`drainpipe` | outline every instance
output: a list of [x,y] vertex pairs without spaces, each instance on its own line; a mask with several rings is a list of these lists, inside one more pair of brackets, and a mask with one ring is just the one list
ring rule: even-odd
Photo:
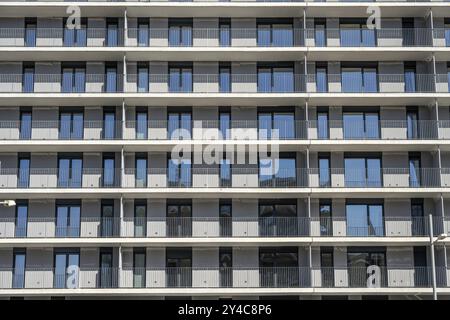
[[431,212],[429,215],[429,228],[430,248],[431,265],[432,271],[432,278],[433,296],[433,300],[437,300],[437,293],[436,286],[437,288],[436,279],[436,274],[435,257],[434,246],[433,225],[433,220]]
[[124,46],[127,47],[128,45],[128,25],[127,10],[125,10],[124,13]]

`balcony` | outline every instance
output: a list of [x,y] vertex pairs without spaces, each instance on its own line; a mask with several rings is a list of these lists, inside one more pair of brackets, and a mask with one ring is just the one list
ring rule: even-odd
[[[367,267],[349,267],[337,268],[329,267],[319,268],[297,267],[249,267],[245,268],[229,267],[197,267],[129,268],[81,268],[74,266],[71,271],[59,270],[52,268],[28,268],[18,273],[9,268],[0,269],[0,290],[10,289],[15,290],[19,293],[21,289],[91,289],[122,288],[133,289],[142,288],[151,289],[158,293],[158,289],[173,288],[297,288],[357,288],[361,289],[388,288],[396,289],[415,288],[431,288],[431,267],[379,267],[380,280],[369,285]],[[440,288],[448,287],[445,267],[437,267],[437,283]]]
[[306,75],[283,72],[284,73],[232,74],[227,73],[226,77],[219,74],[140,74],[127,74],[126,89],[123,89],[123,74],[78,74],[74,82],[71,75],[68,79],[62,74],[0,74],[0,92],[14,94],[31,94],[48,93],[77,94],[81,96],[88,93],[131,93],[145,96],[152,93],[176,95],[190,93],[232,94],[239,93],[268,94],[317,93],[324,94],[331,93],[362,94],[385,93],[409,94],[420,93],[449,93],[448,74],[415,74],[413,79],[402,74],[356,73],[327,74],[325,83],[322,77],[318,78],[312,74]]
[[183,167],[183,169],[151,168],[144,170],[137,170],[133,168],[125,168],[122,184],[121,179],[122,170],[118,168],[107,170],[103,168],[84,168],[80,171],[62,172],[57,168],[32,168],[28,169],[12,168],[6,168],[0,169],[0,189],[37,189],[46,188],[75,189],[108,188],[146,189],[163,188],[279,188],[283,189],[296,188],[373,188],[377,189],[386,188],[446,188],[450,186],[450,168],[402,168],[356,169],[334,168],[329,169],[311,168],[280,168],[271,174],[258,167],[232,168],[228,170],[229,174],[225,176],[219,167]]
[[[446,37],[449,30],[442,28],[384,28],[371,30],[360,28],[346,28],[306,29],[287,26],[273,31],[255,28],[189,28],[185,34],[187,38],[182,42],[171,41],[170,28],[116,28],[113,36],[108,28],[100,28],[84,27],[80,29],[50,28],[0,28],[0,47],[64,47],[68,48],[93,47],[232,47],[371,47],[449,47],[450,43]],[[125,44],[125,33],[127,40]]]
[[[372,221],[356,219],[349,217],[276,217],[235,217],[231,218],[215,217],[141,217],[126,216],[122,219],[118,217],[82,217],[70,224],[64,219],[59,220],[54,217],[42,218],[29,217],[26,221],[19,221],[14,218],[0,218],[0,239],[38,239],[53,238],[76,239],[115,238],[155,239],[162,238],[196,239],[201,238],[271,238],[275,240],[292,237],[315,237],[328,238],[332,243],[334,238],[380,238],[395,237],[399,238],[424,237],[429,237],[429,230],[428,217],[389,216],[377,218],[373,217]],[[433,216],[433,228],[435,235],[450,231],[449,217]]]
[[[231,120],[227,122],[227,128],[223,128],[220,120],[195,120],[183,121],[183,128],[173,128],[174,124],[167,120],[130,121],[119,121],[83,120],[79,122],[73,122],[53,120],[35,120],[24,122],[17,120],[0,120],[0,140],[24,141],[31,140],[89,141],[96,140],[137,140],[156,141],[160,140],[177,141],[181,140],[204,141],[235,141],[256,140],[265,141],[272,140],[276,141],[303,140],[441,140],[450,139],[450,120],[418,120],[412,123],[405,120],[380,120],[368,123],[358,122],[352,122],[350,126],[342,120],[330,120],[322,123],[316,120],[275,120],[273,124],[267,127],[258,120]],[[125,131],[122,135],[122,125]]]

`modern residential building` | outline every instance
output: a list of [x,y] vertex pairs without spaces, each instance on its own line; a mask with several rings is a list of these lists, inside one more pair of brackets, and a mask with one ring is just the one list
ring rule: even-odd
[[255,299],[417,299],[450,299],[450,238],[444,237],[450,230],[450,3],[443,1],[292,1],[288,0],[174,1],[0,1],[0,200],[14,200],[17,205],[0,207],[0,298],[36,298]]

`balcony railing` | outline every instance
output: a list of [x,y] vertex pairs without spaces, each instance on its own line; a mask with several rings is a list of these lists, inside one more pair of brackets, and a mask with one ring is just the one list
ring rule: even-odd
[[27,73],[23,74],[0,74],[0,92],[5,93],[62,93],[66,94],[103,93],[112,93],[123,92],[123,74],[118,73],[104,74],[91,74],[87,73],[67,74],[48,74]]
[[[42,218],[29,217],[25,220],[18,220],[14,218],[0,218],[0,238],[99,238],[217,238],[221,237],[228,238],[254,237],[271,238],[298,237],[363,237],[429,237],[429,218],[405,216],[401,217],[394,216],[374,217],[370,220],[350,217],[301,217],[297,216],[283,217],[235,217],[231,218],[219,217],[139,217],[127,216],[123,218],[117,217],[98,217],[80,217],[69,222],[65,219],[58,219],[54,217]],[[450,217],[433,216],[433,230],[435,236],[450,231]]]
[[103,28],[93,28],[84,26],[79,29],[53,28],[0,28],[0,46],[36,47],[116,47],[124,45],[124,28],[118,28],[113,29]]
[[[24,122],[17,120],[0,120],[0,140],[144,140],[287,140],[427,140],[450,139],[450,120],[419,120],[411,122],[404,120],[383,120],[367,122],[357,121],[330,120],[323,122],[315,120],[274,120],[270,122],[257,120],[231,120],[226,123],[227,127],[222,127],[221,120],[194,120],[182,121],[181,125],[165,120],[129,121],[100,121],[90,120],[78,121],[35,120]],[[125,130],[122,135],[122,125]]]
[[[0,269],[0,289],[65,289],[138,288],[158,289],[167,288],[358,288],[362,289],[367,288],[431,288],[431,267],[378,267],[374,276],[369,278],[368,267],[351,267],[335,268],[331,267],[315,268],[290,266],[282,267],[249,267],[245,268],[229,267],[191,267],[135,268],[131,267],[119,268],[80,268],[74,266],[67,269],[43,268],[28,268],[19,272],[9,268]],[[436,274],[438,287],[448,287],[448,281],[445,267],[437,267]]]
[[121,184],[121,169],[87,168],[63,172],[56,168],[6,168],[0,169],[0,188],[17,188],[22,189],[31,188],[69,188],[73,189],[86,188],[197,188],[348,188],[443,188],[450,187],[450,168],[418,168],[414,170],[410,168],[353,169],[337,168],[326,169],[314,168],[275,168],[269,169],[254,167],[222,169],[218,167],[183,167],[182,169],[152,168],[143,169],[125,168],[123,180]]
[[67,189],[90,188],[107,188],[120,187],[120,169],[91,168],[75,169],[68,171],[62,171],[57,168],[4,168],[0,170],[0,188],[58,188]]
[[[81,29],[49,28],[0,28],[0,46],[35,47],[172,47],[178,46],[183,47],[298,47],[302,46],[313,47],[439,47],[450,46],[450,42],[445,36],[449,29],[441,28],[384,28],[371,30],[367,29],[342,27],[321,29],[288,27],[278,28],[273,31],[260,28],[195,28],[186,29],[181,40],[178,36],[172,37],[170,28],[122,28],[114,29],[114,35],[109,35],[110,30],[106,28],[93,28],[85,26]],[[31,40],[27,37],[27,32],[32,34]],[[127,37],[127,43],[125,43],[125,33]]]
[[87,74],[81,73],[79,74],[66,76],[62,74],[0,74],[0,93],[60,93],[64,94],[105,93],[116,93],[120,92],[144,94],[159,93],[173,94],[190,93],[214,93],[221,94],[240,93],[279,94],[302,93],[371,93],[432,93],[436,92],[449,93],[448,74],[416,74],[412,76],[402,74],[356,73],[329,74],[319,78],[313,74],[304,75],[291,73],[227,74],[223,77],[219,74],[164,74],[127,74],[126,89],[123,88],[123,74]]

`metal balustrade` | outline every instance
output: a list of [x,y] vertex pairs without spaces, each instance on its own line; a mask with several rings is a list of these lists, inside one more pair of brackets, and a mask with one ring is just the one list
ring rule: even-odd
[[[189,38],[182,41],[174,41],[170,35],[170,28],[118,28],[114,43],[108,42],[108,28],[98,28],[84,27],[80,29],[52,28],[34,28],[35,35],[31,44],[27,43],[26,33],[28,28],[0,28],[0,46],[35,47],[171,47],[296,47],[302,46],[311,47],[448,47],[450,43],[445,36],[449,29],[441,28],[384,28],[371,30],[363,28],[350,28],[344,27],[319,30],[312,28],[306,29],[286,26],[278,28],[274,32],[256,28],[189,28],[184,36]],[[272,37],[266,37],[267,31]],[[125,34],[127,39],[125,44]]]
[[95,28],[83,26],[81,29],[53,28],[43,28],[41,27],[33,28],[34,34],[31,44],[27,42],[26,32],[31,29],[26,28],[0,28],[0,47],[5,46],[32,47],[118,47],[124,46],[124,28],[114,28],[115,34],[113,41],[108,41],[108,28]]
[[8,120],[0,120],[0,140],[108,140],[121,139],[122,125],[122,121],[104,121],[86,120],[78,122],[53,120],[33,120],[26,125],[18,120],[6,121]]
[[445,168],[382,168],[378,169],[364,168],[334,168],[328,169],[310,168],[310,186],[314,188],[407,188],[421,188],[444,187],[450,186],[448,179],[450,171]]
[[183,82],[180,81],[180,74],[127,74],[125,88],[123,88],[123,74],[90,74],[80,73],[75,75],[75,80],[62,74],[0,74],[0,93],[60,93],[64,94],[105,93],[130,93],[141,94],[162,93],[169,94],[192,93],[214,93],[221,94],[242,93],[265,94],[314,93],[345,93],[349,94],[362,93],[403,93],[407,94],[416,93],[433,93],[438,92],[449,93],[448,74],[416,74],[412,77],[403,74],[355,73],[327,74],[324,79],[316,79],[317,75],[311,74],[306,75],[284,72],[282,73],[235,74],[227,74],[226,80],[219,74],[183,74]]
[[[72,266],[66,269],[44,268],[27,268],[18,272],[11,268],[0,268],[0,289],[79,289],[134,288],[146,288],[156,290],[166,288],[356,288],[363,289],[384,288],[431,288],[431,267],[391,266],[379,266],[376,271],[369,271],[367,267],[334,267],[312,268],[299,266],[259,267],[169,267],[155,268],[151,267],[139,268],[128,267],[88,268]],[[437,286],[441,288],[448,287],[447,271],[445,267],[436,267]]]
[[65,74],[61,73],[55,74],[41,74],[37,73],[29,74],[26,73],[22,74],[0,74],[0,92],[5,93],[22,93],[26,94],[33,93],[62,93],[66,94],[103,93],[112,93],[123,92],[123,74],[119,73],[103,74],[93,74],[82,72],[73,74]]
[[74,189],[83,188],[107,188],[120,187],[120,169],[90,168],[83,168],[82,170],[74,169],[67,171],[62,171],[57,168],[29,168],[25,169],[15,168],[2,168],[0,171],[0,188],[23,188],[27,189],[40,188],[46,189],[51,188]]
[[216,167],[192,167],[184,166],[172,169],[162,168],[150,168],[139,170],[132,168],[125,168],[123,180],[121,184],[121,169],[87,168],[63,172],[56,168],[0,168],[0,188],[71,188],[75,189],[80,188],[172,188],[304,188],[308,187],[315,188],[417,188],[450,187],[450,168],[382,168],[378,169],[334,168],[329,169],[311,168],[296,168],[232,167],[227,169]]
[[[301,217],[297,216],[283,217],[235,217],[231,218],[219,217],[139,217],[127,216],[123,218],[117,217],[86,217],[82,216],[69,224],[67,220],[54,217],[40,218],[30,217],[23,221],[19,221],[14,218],[0,218],[0,238],[8,239],[13,238],[26,238],[30,239],[47,238],[199,238],[244,238],[248,237],[271,238],[302,237],[330,237],[334,238],[349,237],[429,237],[429,224],[428,217],[394,216],[385,216],[372,221],[356,219],[351,217]],[[450,232],[450,217],[433,216],[433,228],[435,236]]]
[[363,123],[355,121],[331,120],[320,123],[316,120],[275,120],[270,124],[260,120],[231,120],[227,122],[228,128],[222,128],[220,120],[195,120],[183,121],[182,125],[175,127],[169,120],[152,120],[142,121],[126,120],[124,124],[122,121],[107,121],[85,120],[81,121],[35,120],[25,123],[18,120],[0,120],[0,140],[145,140],[286,140],[433,140],[450,139],[450,120],[419,120],[412,122],[405,120],[382,120]]
[[[400,74],[380,74],[346,73],[337,74],[326,74],[326,80],[320,79],[318,83],[315,74],[304,75],[291,73],[228,74],[225,81],[220,74],[183,74],[183,82],[180,82],[180,74],[147,74],[143,76],[138,74],[127,74],[126,86],[124,91],[123,84],[123,74],[77,74],[74,82],[71,76],[66,79],[63,74],[0,74],[0,92],[17,93],[61,93],[66,94],[75,93],[79,94],[90,93],[117,93],[121,92],[142,94],[161,93],[169,94],[192,93],[218,93],[222,94],[239,93],[268,94],[275,93],[279,94],[288,93],[373,93],[420,93],[449,92],[448,79],[448,74],[415,74],[413,78]],[[435,81],[438,85],[438,90],[435,89]]]

